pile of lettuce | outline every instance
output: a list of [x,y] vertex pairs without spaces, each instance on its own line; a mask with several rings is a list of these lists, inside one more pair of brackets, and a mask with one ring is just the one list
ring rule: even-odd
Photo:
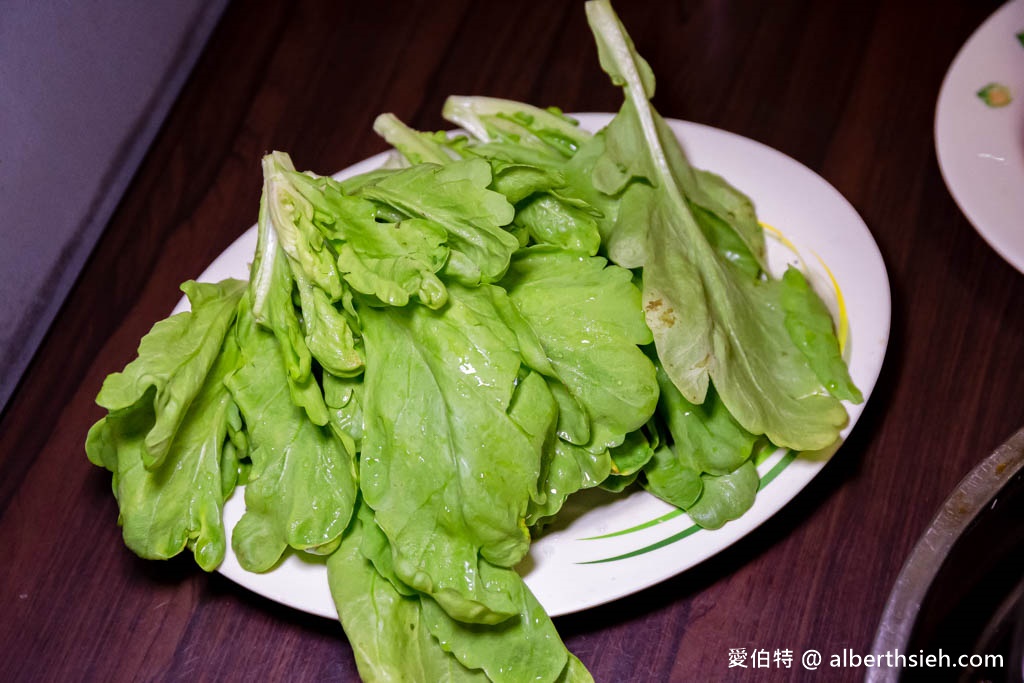
[[567,648],[515,569],[538,531],[574,492],[598,485],[616,492],[639,484],[712,529],[744,513],[759,486],[753,459],[764,448],[820,449],[835,442],[848,417],[841,400],[862,400],[848,375],[827,309],[796,268],[777,278],[766,270],[764,236],[750,201],[721,177],[691,167],[670,128],[651,106],[654,78],[606,0],[586,3],[603,68],[626,95],[621,110],[606,128],[592,135],[555,110],[487,98],[449,98],[443,114],[466,134],[422,133],[382,114],[374,128],[396,149],[396,164],[342,181],[296,171],[286,153],[266,155],[256,250],[249,280],[183,284],[192,309],[157,323],[141,342],[137,359],[106,379],[96,401],[109,412],[90,430],[86,446],[90,461],[111,471],[125,543],[143,558],[168,558],[189,547],[203,570],[215,570],[226,554],[223,502],[243,483],[246,512],[230,535],[240,565],[256,573],[272,569],[288,550],[326,555],[330,587],[364,680],[577,681],[591,676]]

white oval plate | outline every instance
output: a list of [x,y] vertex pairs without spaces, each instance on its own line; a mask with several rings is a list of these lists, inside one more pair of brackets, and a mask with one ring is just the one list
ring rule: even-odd
[[[686,515],[641,490],[618,496],[591,489],[570,498],[554,526],[534,543],[528,557],[519,568],[530,588],[551,616],[578,611],[620,598],[667,579],[712,556],[755,529],[792,499],[823,468],[830,454],[797,454],[779,451],[759,465],[763,485],[753,506],[744,516],[716,531],[699,530]],[[788,263],[800,263],[836,312],[832,277],[838,284],[851,322],[847,354],[852,377],[867,399],[876,383],[887,345],[890,321],[890,289],[883,261],[867,226],[840,193],[814,172],[776,150],[737,135],[698,124],[670,120],[695,166],[715,171],[753,198],[760,220],[780,230],[801,252],[797,255],[780,240],[768,239],[771,269],[780,271]],[[230,547],[220,573],[266,598],[314,614],[337,619],[322,559],[290,553],[275,569],[261,575],[241,569]],[[227,277],[246,278],[257,238],[252,227],[211,264],[199,279],[214,282]],[[225,523],[229,533],[244,511],[244,496],[238,490],[225,505]],[[381,153],[334,176],[342,178],[377,168],[387,156]],[[608,114],[575,114],[585,129],[597,130],[611,120]],[[844,439],[862,412],[863,405],[847,405],[851,421],[843,432]]]
[[[934,126],[936,153],[941,172],[951,195],[977,231],[993,249],[1018,270],[1024,273],[1024,45],[1018,37],[1024,30],[1024,0],[1012,0],[991,15],[970,37],[954,59],[944,79],[937,102]],[[998,83],[1008,87],[1013,100],[1006,107],[989,107],[977,93],[989,83]]]

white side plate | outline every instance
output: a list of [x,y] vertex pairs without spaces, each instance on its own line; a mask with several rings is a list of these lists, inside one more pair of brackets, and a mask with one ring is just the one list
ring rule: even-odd
[[[945,182],[954,199],[973,226],[992,248],[1019,271],[1024,272],[1024,45],[1018,35],[1024,33],[1024,0],[1013,0],[1002,7],[975,31],[958,53],[945,76],[937,102],[934,129],[937,158]],[[990,84],[998,84],[1008,89],[1011,99],[1008,105],[996,107],[987,105],[977,93]]]

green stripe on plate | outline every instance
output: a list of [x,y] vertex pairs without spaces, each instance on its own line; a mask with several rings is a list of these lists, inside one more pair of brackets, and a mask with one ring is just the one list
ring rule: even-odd
[[[612,562],[633,557],[647,553],[677,542],[704,529],[695,524],[673,535],[649,545],[627,553],[607,558],[576,563],[579,564],[592,564]],[[684,514],[684,511],[677,509],[657,518],[626,529],[598,536],[583,538],[577,540],[596,540],[610,538],[625,535],[654,526]],[[758,492],[767,486],[797,458],[797,451],[789,450],[760,480]]]

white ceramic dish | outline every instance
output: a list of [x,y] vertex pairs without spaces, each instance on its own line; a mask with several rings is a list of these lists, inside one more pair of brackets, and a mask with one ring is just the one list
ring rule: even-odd
[[[1000,8],[975,31],[958,53],[945,76],[937,102],[934,129],[937,158],[943,177],[952,196],[970,222],[991,247],[1018,270],[1024,273],[1024,45],[1019,35],[1024,33],[1024,0],[1013,0]],[[989,106],[977,93],[990,84],[999,84],[1008,90],[1012,101],[1004,106]]]
[[[761,464],[762,488],[753,507],[743,517],[715,531],[699,530],[687,516],[641,490],[615,496],[591,490],[571,497],[555,525],[536,541],[520,570],[532,591],[552,616],[574,612],[623,597],[671,577],[707,559],[757,528],[800,492],[827,462],[828,454],[794,454],[779,451]],[[815,285],[835,305],[831,277],[838,283],[851,322],[847,353],[853,379],[868,399],[876,382],[887,345],[890,321],[890,291],[885,267],[873,238],[856,211],[831,185],[803,165],[773,149],[737,135],[694,123],[670,121],[695,166],[718,172],[754,199],[760,220],[780,230],[800,251],[799,256],[778,240],[769,239],[769,255],[773,270],[801,259]],[[328,588],[324,560],[288,555],[274,570],[261,575],[242,570],[230,549],[219,571],[234,581],[267,598],[313,614],[338,618]],[[199,279],[212,282],[228,277],[246,278],[257,238],[253,227],[212,263]],[[245,510],[241,490],[225,506],[225,523],[229,532]],[[386,157],[379,154],[336,175],[343,178],[378,167]],[[611,118],[606,114],[577,114],[583,127],[596,131]],[[863,405],[848,406],[850,421],[843,435],[852,429],[863,409]]]

